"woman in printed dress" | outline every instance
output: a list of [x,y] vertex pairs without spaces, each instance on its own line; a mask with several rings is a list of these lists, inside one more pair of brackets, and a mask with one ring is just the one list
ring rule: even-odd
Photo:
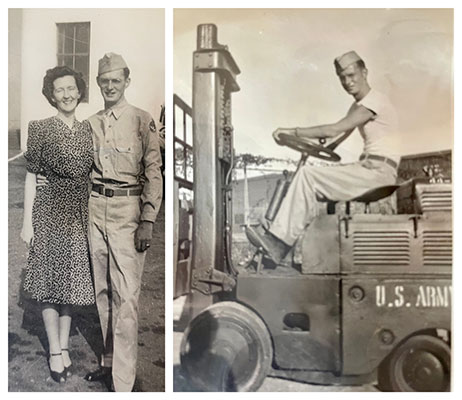
[[[49,102],[57,111],[56,115],[46,119],[29,122],[27,149],[25,156],[27,163],[27,172],[25,184],[24,219],[21,234],[29,249],[24,289],[33,299],[41,304],[42,314],[49,345],[49,365],[51,377],[57,382],[64,382],[70,374],[71,360],[69,356],[69,337],[73,305],[90,305],[94,303],[94,293],[90,269],[87,235],[88,209],[88,181],[93,159],[93,151],[91,129],[87,121],[80,122],[75,119],[75,109],[85,95],[86,87],[82,75],[67,67],[61,66],[48,70],[44,78],[42,92]],[[37,186],[37,174],[44,175],[49,183]]]

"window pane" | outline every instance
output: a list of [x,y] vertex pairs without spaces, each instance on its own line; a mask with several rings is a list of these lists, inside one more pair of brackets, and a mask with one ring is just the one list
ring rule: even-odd
[[184,136],[183,134],[182,113],[183,115],[182,110],[178,107],[174,107],[174,111],[175,129],[174,136],[179,138],[183,140]]
[[190,116],[186,115],[186,139],[185,139],[188,144],[192,145],[193,143],[193,139],[192,134],[193,130],[192,123],[192,119]]
[[77,24],[76,27],[76,43],[75,52],[78,53],[89,53],[89,24]]
[[64,32],[65,36],[64,41],[64,53],[67,54],[72,54],[74,50],[74,24],[66,24],[65,27]]
[[75,56],[75,70],[82,73],[83,75],[88,74],[88,56]]
[[63,53],[64,49],[64,39],[65,35],[64,32],[64,26],[60,24],[58,26],[58,45],[57,50],[58,48],[58,53]]
[[71,54],[70,56],[66,55],[67,56],[62,56],[63,58],[63,64],[61,65],[65,65],[71,68],[74,68],[73,61],[73,57]]
[[[84,79],[87,87],[88,89],[89,79],[89,57],[87,56],[76,56],[75,59],[75,70],[81,73],[82,73]],[[86,98],[87,100],[87,95]]]

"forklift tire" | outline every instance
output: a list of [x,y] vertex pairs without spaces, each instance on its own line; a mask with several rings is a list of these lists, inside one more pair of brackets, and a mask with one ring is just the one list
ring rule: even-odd
[[418,335],[409,338],[395,349],[392,354],[383,361],[379,368],[378,375],[378,380],[379,388],[383,391],[406,392],[444,392],[450,390],[450,375],[451,353],[450,347],[442,340],[436,337],[427,335]]
[[208,307],[192,320],[185,332],[181,345],[181,361],[182,369],[188,379],[197,389],[205,391],[221,391],[225,392],[240,391],[255,391],[259,388],[270,369],[273,356],[272,342],[268,331],[265,325],[258,315],[246,307],[236,302],[221,302]]

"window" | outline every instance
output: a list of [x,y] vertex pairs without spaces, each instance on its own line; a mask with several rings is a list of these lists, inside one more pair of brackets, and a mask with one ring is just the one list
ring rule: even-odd
[[87,86],[86,97],[81,101],[88,102],[89,84],[89,65],[90,33],[90,22],[80,22],[78,23],[57,23],[57,31],[58,35],[57,46],[57,60],[58,66],[67,66],[77,71],[82,73]]

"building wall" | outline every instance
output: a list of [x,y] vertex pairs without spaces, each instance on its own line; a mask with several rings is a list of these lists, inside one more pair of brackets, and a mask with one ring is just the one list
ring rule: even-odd
[[51,107],[41,93],[42,83],[46,70],[56,65],[57,28],[56,23],[91,22],[90,43],[90,67],[89,102],[80,104],[77,110],[77,119],[84,119],[103,108],[104,104],[96,83],[98,61],[107,51],[122,54],[131,71],[131,84],[126,93],[126,97],[129,102],[150,112],[157,121],[160,111],[160,107],[164,100],[164,9],[94,9],[24,9],[22,23],[22,64],[21,73],[22,79],[21,100],[21,148],[25,150],[27,137],[27,125],[30,120],[46,118],[56,113],[55,109]]
[[20,113],[21,105],[20,101],[21,83],[21,42],[22,20],[22,9],[9,9],[8,29],[9,33],[8,40],[8,72],[9,76],[8,83],[8,129],[10,137],[10,140],[14,140],[16,133],[20,128]]
[[[248,179],[249,207],[249,222],[251,225],[258,224],[259,222],[264,216],[268,207],[278,180],[282,177],[282,174],[269,174],[251,178]],[[244,179],[236,180],[233,187],[233,218],[235,229],[244,224],[245,201],[244,196]]]

